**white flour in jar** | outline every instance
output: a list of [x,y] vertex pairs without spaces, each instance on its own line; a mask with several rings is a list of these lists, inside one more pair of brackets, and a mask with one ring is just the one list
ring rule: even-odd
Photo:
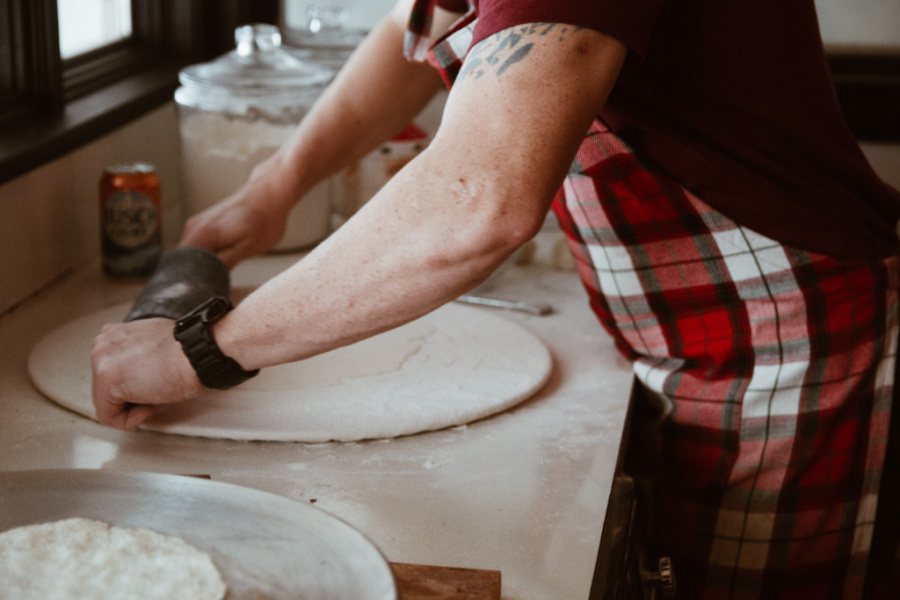
[[[186,216],[194,215],[232,194],[246,182],[255,166],[271,155],[290,137],[296,126],[292,124],[275,124],[262,119],[250,121],[219,114],[191,110],[182,116],[181,125]],[[330,215],[329,181],[325,181],[313,188],[291,212],[282,241],[276,246],[276,250],[289,250],[310,247],[328,235]]]

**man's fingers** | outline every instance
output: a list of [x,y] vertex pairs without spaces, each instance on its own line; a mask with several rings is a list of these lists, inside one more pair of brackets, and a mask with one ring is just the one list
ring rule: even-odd
[[130,405],[124,414],[123,428],[127,431],[133,431],[140,425],[152,416],[154,410],[152,406],[148,405]]
[[246,257],[244,252],[235,246],[230,246],[228,247],[222,248],[217,251],[217,255],[219,259],[229,270]]

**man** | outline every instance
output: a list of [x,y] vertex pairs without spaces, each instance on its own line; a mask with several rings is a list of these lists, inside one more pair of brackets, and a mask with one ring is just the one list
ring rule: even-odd
[[[662,409],[668,476],[655,483],[659,528],[652,533],[673,562],[685,598],[862,597],[891,402],[897,319],[898,262],[893,227],[900,215],[900,198],[876,178],[839,117],[810,0],[740,2],[691,0],[522,2],[442,0],[432,14],[433,2],[401,0],[386,20],[376,27],[286,145],[256,169],[242,190],[188,222],[181,243],[212,248],[229,266],[276,244],[288,210],[305,191],[398,132],[429,100],[444,80],[453,85],[440,128],[430,147],[399,173],[343,227],[285,273],[267,283],[210,328],[217,347],[243,371],[310,357],[413,320],[472,288],[538,230],[553,199],[596,313],[634,365],[642,396]],[[130,431],[151,415],[157,403],[189,400],[205,389],[165,319],[106,326],[94,349],[94,401],[100,421]],[[450,35],[425,52],[452,25]]]

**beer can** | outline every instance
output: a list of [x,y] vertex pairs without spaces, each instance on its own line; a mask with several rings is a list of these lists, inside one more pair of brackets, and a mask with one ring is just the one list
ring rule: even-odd
[[157,264],[162,252],[160,187],[155,168],[146,162],[111,165],[105,169],[101,178],[99,199],[101,230],[101,249],[103,270],[113,277],[139,277],[150,276]]

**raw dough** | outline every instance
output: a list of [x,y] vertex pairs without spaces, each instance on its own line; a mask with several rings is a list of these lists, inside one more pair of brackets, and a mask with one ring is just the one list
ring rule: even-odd
[[[163,406],[143,428],[169,433],[218,438],[312,442],[345,441],[402,436],[464,424],[506,410],[538,392],[552,370],[552,359],[545,345],[528,330],[488,309],[449,304],[418,320],[365,341],[300,362],[262,370],[259,376],[229,391],[211,391],[195,401]],[[121,304],[80,318],[50,333],[35,346],[29,359],[29,372],[36,388],[61,405],[89,417],[95,418],[91,397],[90,350],[93,339],[104,323],[122,321],[129,307]]]
[[400,371],[406,361],[415,356],[427,342],[429,336],[435,334],[435,325],[421,320],[409,324],[403,328],[395,329],[346,347],[301,361],[280,366],[274,369],[262,369],[259,375],[241,385],[243,390],[262,391],[286,391],[344,385],[347,381],[370,378]]
[[0,597],[12,600],[126,600],[219,600],[225,597],[226,587],[218,571],[208,555],[179,538],[144,529],[124,529],[91,519],[73,518],[55,522],[18,527],[0,534]]

